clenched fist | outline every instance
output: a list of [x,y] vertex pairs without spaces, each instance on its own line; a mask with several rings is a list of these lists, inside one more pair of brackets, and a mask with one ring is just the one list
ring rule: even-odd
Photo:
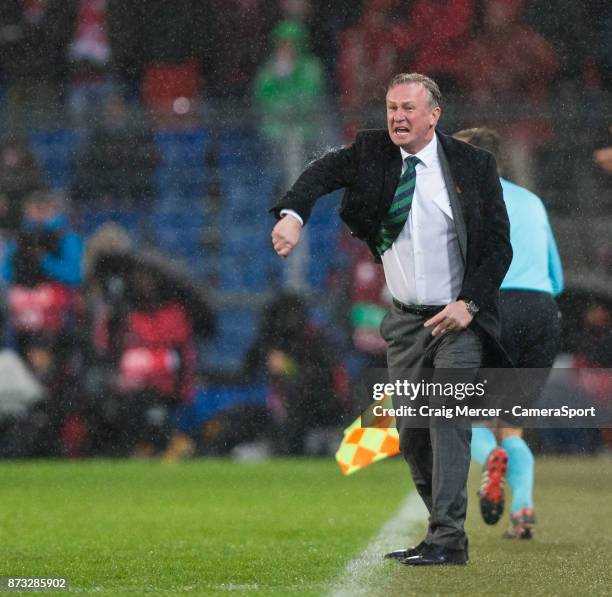
[[274,227],[271,234],[273,247],[277,254],[285,259],[298,243],[300,239],[302,225],[296,218],[290,215],[286,215],[280,219]]

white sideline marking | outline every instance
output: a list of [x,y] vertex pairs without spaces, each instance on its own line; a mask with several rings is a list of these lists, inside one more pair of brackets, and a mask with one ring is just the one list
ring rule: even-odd
[[427,516],[427,511],[418,493],[414,489],[405,500],[396,514],[387,521],[361,554],[349,562],[329,593],[330,597],[353,597],[359,595],[372,595],[372,583],[378,580],[380,570],[385,562],[383,558],[384,554],[392,550],[410,546],[421,539],[415,535],[417,524],[426,520]]

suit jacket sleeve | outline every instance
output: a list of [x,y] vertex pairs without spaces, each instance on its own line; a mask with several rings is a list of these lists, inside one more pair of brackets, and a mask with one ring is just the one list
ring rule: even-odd
[[321,158],[310,163],[302,173],[292,187],[277,203],[271,210],[278,219],[282,209],[291,209],[298,213],[305,225],[318,198],[341,188],[350,186],[355,178],[357,170],[357,154],[355,146],[356,142],[350,146],[329,152]]
[[[504,201],[502,188],[499,180],[495,158],[490,155],[485,169],[486,173],[483,179],[480,193],[481,197],[481,228],[482,240],[480,254],[472,257],[476,260],[476,266],[470,269],[470,274],[465,277],[459,299],[471,299],[482,308],[486,308],[497,303],[500,286],[512,260],[512,249],[510,241],[510,225]],[[468,255],[468,260],[473,259]]]

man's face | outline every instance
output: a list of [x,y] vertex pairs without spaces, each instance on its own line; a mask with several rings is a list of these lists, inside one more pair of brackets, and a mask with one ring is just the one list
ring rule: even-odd
[[414,154],[424,148],[432,139],[435,132],[435,126],[439,119],[441,112],[440,107],[430,108],[428,102],[429,95],[427,89],[420,83],[398,84],[389,90],[386,97],[388,131],[391,139],[394,144],[403,148],[409,153]]

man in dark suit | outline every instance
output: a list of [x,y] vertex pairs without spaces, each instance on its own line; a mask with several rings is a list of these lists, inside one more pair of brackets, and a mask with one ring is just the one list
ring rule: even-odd
[[[352,145],[329,153],[310,164],[272,211],[279,219],[272,233],[273,247],[280,256],[286,257],[299,242],[301,230],[318,198],[341,187],[346,189],[339,214],[355,236],[367,243],[377,261],[382,262],[393,305],[381,325],[381,332],[388,344],[387,358],[390,372],[402,370],[472,372],[483,364],[483,356],[497,355],[498,321],[498,289],[512,259],[509,225],[493,155],[435,131],[441,112],[441,93],[436,83],[428,77],[414,73],[397,75],[390,83],[386,94],[387,130],[361,131]],[[464,525],[467,503],[466,485],[470,459],[471,421],[459,418],[431,417],[426,428],[417,428],[402,417],[397,418],[401,452],[409,464],[416,487],[430,513],[428,535],[418,546],[386,554],[407,565],[465,564],[469,560]]]

